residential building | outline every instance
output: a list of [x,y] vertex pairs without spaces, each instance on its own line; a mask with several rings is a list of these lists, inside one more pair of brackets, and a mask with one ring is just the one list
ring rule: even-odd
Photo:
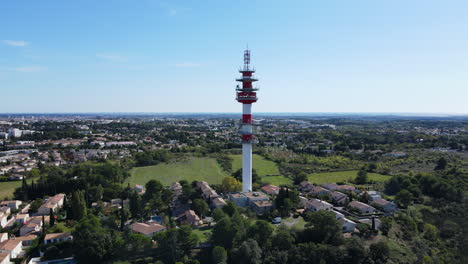
[[15,258],[21,253],[22,249],[22,243],[21,241],[13,240],[7,240],[1,243],[0,244],[0,253],[8,253],[10,257],[10,259]]
[[330,197],[332,201],[335,205],[341,206],[345,205],[349,202],[349,198],[346,194],[336,191],[334,191],[330,193]]
[[268,211],[273,208],[273,204],[271,201],[267,200],[268,201],[253,201],[251,204],[251,206],[252,210],[258,214],[262,214],[263,212]]
[[348,192],[355,192],[357,191],[356,187],[349,185],[337,185],[336,189],[337,191]]
[[44,244],[49,244],[54,243],[61,242],[74,239],[73,238],[73,237],[69,232],[66,232],[62,233],[54,233],[46,234],[44,240]]
[[12,209],[13,210],[18,210],[20,205],[22,204],[22,201],[16,200],[12,200],[8,201],[2,201],[0,204],[0,206],[6,206]]
[[166,230],[166,227],[162,225],[155,223],[149,223],[151,224],[145,223],[133,223],[130,228],[133,232],[142,234],[146,236],[151,238],[157,233]]
[[329,195],[330,191],[322,187],[318,186],[314,186],[310,191],[310,193],[318,196],[324,196]]
[[353,201],[348,204],[349,207],[359,211],[360,214],[370,214],[375,212],[376,210],[375,208],[371,206],[361,202],[357,201]]
[[38,214],[43,215],[49,215],[51,208],[54,212],[56,211],[63,206],[63,202],[65,197],[65,194],[61,193],[62,194],[57,194],[54,196],[49,198],[44,204],[39,207],[38,212]]
[[382,199],[381,195],[376,191],[367,191],[368,197],[369,197],[369,201],[373,201],[378,199]]
[[33,243],[31,242],[38,237],[37,235],[29,234],[30,235],[15,237],[14,240],[16,240],[21,241],[23,246],[29,246]]
[[10,262],[10,255],[8,253],[4,252],[0,252],[0,264],[10,264],[13,262]]
[[8,130],[8,134],[10,138],[17,137],[21,137],[22,133],[22,131],[20,129],[12,128]]
[[8,224],[8,219],[7,221],[8,216],[2,213],[0,213],[0,227],[3,228]]
[[261,186],[262,191],[266,193],[266,194],[273,195],[278,195],[279,193],[280,187],[273,185],[270,184],[266,185],[262,187]]
[[222,198],[220,197],[218,197],[214,199],[211,202],[211,207],[216,208],[221,208],[225,206],[226,205],[227,205],[226,201]]
[[324,183],[326,184],[322,184],[321,186],[331,191],[332,191],[336,190],[338,185],[335,183]]
[[310,190],[315,186],[311,183],[306,181],[304,181],[299,184],[299,189],[300,191],[305,193],[310,192]]
[[0,233],[0,243],[5,241],[8,240],[8,233]]
[[357,224],[354,222],[346,218],[340,218],[342,219],[338,219],[338,223],[339,221],[342,225],[342,231],[346,233],[349,232],[353,232],[355,229]]
[[176,221],[181,225],[186,225],[197,226],[202,224],[202,222],[197,214],[192,210],[187,210],[176,218]]
[[0,207],[0,213],[3,213],[5,215],[9,215],[11,212],[11,208],[4,206],[2,207]]
[[332,211],[333,205],[325,201],[317,199],[312,199],[308,201],[306,205],[306,209],[309,211],[316,212],[321,210]]
[[389,212],[395,212],[393,211],[397,210],[397,205],[393,202],[389,201],[385,199],[375,199],[377,200],[373,200],[372,203],[373,204],[378,207],[381,208],[382,208],[383,211],[388,213]]

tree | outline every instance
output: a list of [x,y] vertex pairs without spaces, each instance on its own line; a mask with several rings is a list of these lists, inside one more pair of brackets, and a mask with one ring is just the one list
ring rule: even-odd
[[227,253],[225,249],[223,247],[219,246],[215,246],[212,251],[212,259],[214,264],[226,264],[227,262]]
[[284,225],[280,225],[276,231],[276,232],[272,239],[272,246],[274,249],[281,250],[289,250],[293,245],[295,241],[295,239],[290,230]]
[[200,199],[195,199],[192,204],[192,208],[195,212],[195,213],[203,218],[209,210],[209,206],[208,205],[205,201],[206,200]]
[[83,193],[80,191],[74,191],[72,194],[71,208],[72,214],[72,218],[76,220],[81,220],[87,213],[87,209],[86,204]]
[[90,214],[82,218],[76,226],[75,230],[73,233],[73,239],[74,249],[77,260],[81,263],[102,263],[112,255],[115,243],[109,232],[101,226],[99,219],[95,216]]
[[225,193],[240,191],[242,189],[242,185],[240,181],[239,182],[236,178],[229,176],[228,176],[224,178],[221,185],[221,190]]
[[366,251],[361,240],[355,238],[348,242],[347,248],[348,258],[345,263],[356,264],[363,263],[366,257]]
[[366,184],[368,181],[368,176],[367,171],[361,169],[360,172],[359,170],[355,179],[356,184]]
[[55,217],[54,212],[52,208],[50,208],[49,217],[50,215],[50,221],[49,219],[50,223],[50,227],[54,226],[55,222]]
[[389,248],[387,244],[383,241],[378,242],[370,245],[370,249],[369,254],[374,263],[386,263],[387,260],[389,256]]
[[396,194],[395,198],[395,202],[402,207],[405,208],[412,202],[413,198],[413,196],[408,190],[404,189],[402,190]]
[[295,185],[302,183],[300,182],[307,181],[308,179],[307,174],[301,171],[297,174],[293,176],[293,180],[294,184],[297,184]]
[[234,249],[233,254],[234,255],[236,260],[238,260],[234,263],[256,264],[260,264],[262,261],[262,249],[261,249],[256,241],[252,239],[248,239],[241,244],[239,248]]
[[131,214],[133,218],[137,219],[141,218],[143,212],[142,208],[142,204],[140,196],[139,196],[135,191],[130,194],[129,205],[129,209]]
[[269,223],[263,220],[258,220],[253,225],[249,227],[248,232],[249,236],[257,241],[260,247],[263,248],[268,244],[272,235],[274,231],[274,230],[273,226]]
[[447,160],[443,157],[442,157],[438,159],[436,167],[435,166],[434,170],[442,170],[446,169],[446,168],[448,164]]
[[324,210],[316,212],[311,212],[307,213],[305,218],[308,223],[307,228],[303,232],[301,237],[304,242],[308,242],[336,244],[341,242],[342,233],[342,229],[341,224],[337,221],[334,213]]

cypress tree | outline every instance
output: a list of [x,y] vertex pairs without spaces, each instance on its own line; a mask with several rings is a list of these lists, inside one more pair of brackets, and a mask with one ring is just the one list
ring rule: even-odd
[[51,227],[54,226],[55,222],[55,217],[54,212],[52,208],[50,208],[50,215],[49,213],[50,217],[50,225]]

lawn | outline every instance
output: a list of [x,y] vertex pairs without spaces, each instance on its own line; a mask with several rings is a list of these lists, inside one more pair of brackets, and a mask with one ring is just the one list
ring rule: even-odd
[[212,233],[212,229],[192,229],[192,232],[196,234],[199,238],[200,239],[199,241],[200,243],[204,243],[208,241],[211,236]]
[[[0,182],[0,199],[9,198],[13,198],[13,193],[15,189],[22,186],[22,181],[7,181],[5,182]],[[31,183],[32,179],[28,179],[27,182],[30,183]]]
[[306,227],[304,226],[308,223],[302,218],[304,217],[300,216],[297,218],[289,217],[282,220],[282,224],[286,225],[287,226],[296,230],[302,230]]
[[[252,161],[253,163],[253,169],[257,170],[258,175],[262,177],[264,176],[275,175],[280,175],[280,173],[277,165],[273,162],[265,159],[261,156],[254,153]],[[240,155],[231,155],[229,156],[233,159],[233,163],[232,165],[233,171],[236,171],[242,167],[242,156]]]
[[219,166],[219,165],[215,159],[211,158],[198,158],[192,157],[187,160],[160,164],[152,166],[134,168],[130,171],[131,176],[125,183],[129,182],[131,186],[138,184],[145,184],[152,179],[158,180],[162,183],[167,186],[179,180],[186,180],[190,182],[195,180],[200,181],[207,181],[208,183],[215,184],[221,183],[223,178],[229,175]]
[[[313,173],[308,175],[308,178],[310,182],[320,184],[325,183],[342,182],[346,182],[356,177],[358,171],[354,170],[349,171],[326,172],[318,173]],[[378,182],[382,182],[387,180],[391,177],[389,176],[376,173],[368,173],[368,179],[374,181]]]
[[[292,180],[284,176],[280,175],[280,173],[277,164],[271,161],[267,160],[260,155],[254,154],[252,162],[253,162],[253,167],[261,178],[263,182],[269,183],[275,185],[284,185],[291,184]],[[242,155],[229,155],[233,160],[233,171],[236,171],[241,168],[242,164]]]

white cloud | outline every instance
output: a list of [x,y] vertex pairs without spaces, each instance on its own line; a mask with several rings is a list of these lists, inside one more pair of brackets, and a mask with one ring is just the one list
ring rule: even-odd
[[1,42],[7,45],[11,46],[20,47],[27,46],[29,43],[25,41],[19,40],[1,40]]
[[129,59],[127,57],[119,54],[111,53],[100,53],[96,54],[97,57],[103,59],[113,62],[125,62]]
[[33,72],[42,72],[46,70],[47,70],[47,68],[38,66],[28,66],[24,67],[20,67],[14,68],[15,71],[20,72],[30,73]]
[[192,62],[186,61],[188,62],[184,62],[173,64],[177,67],[199,67],[203,65],[202,63],[198,62]]

